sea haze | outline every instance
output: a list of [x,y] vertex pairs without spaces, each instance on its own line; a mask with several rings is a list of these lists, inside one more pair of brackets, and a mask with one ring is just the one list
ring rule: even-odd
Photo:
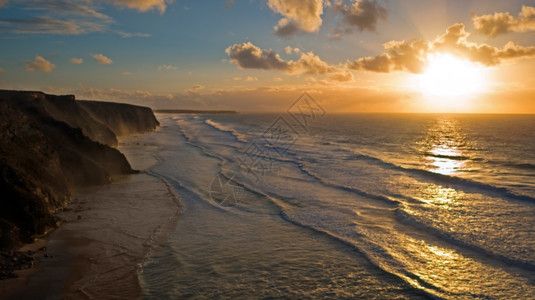
[[530,298],[535,292],[535,115],[488,115],[334,114],[302,120],[283,114],[196,115],[192,114],[157,114],[163,128],[147,136],[155,145],[152,155],[160,161],[148,171],[173,187],[181,197],[183,212],[169,241],[143,268],[139,278],[146,299],[186,297],[306,297],[418,298],[430,295],[447,298]]

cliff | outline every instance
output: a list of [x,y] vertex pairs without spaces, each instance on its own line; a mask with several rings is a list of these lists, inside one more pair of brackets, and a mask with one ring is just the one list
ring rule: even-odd
[[152,111],[149,107],[145,107],[126,104],[108,102],[88,101],[78,101],[78,104],[86,110],[92,117],[108,127],[117,135],[125,135],[143,132],[155,130],[160,125]]
[[52,216],[53,212],[65,206],[70,198],[71,192],[80,187],[106,183],[115,175],[128,174],[134,172],[123,154],[111,146],[117,145],[117,135],[153,130],[158,124],[150,108],[103,102],[85,102],[76,101],[73,96],[59,96],[49,95],[39,92],[25,92],[0,90],[0,196],[0,249],[13,248],[23,242],[30,242],[35,235],[42,234],[48,228],[55,226],[56,221]]

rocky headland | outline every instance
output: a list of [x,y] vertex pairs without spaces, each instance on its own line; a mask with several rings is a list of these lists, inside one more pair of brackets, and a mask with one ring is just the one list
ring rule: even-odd
[[52,214],[62,208],[69,202],[71,194],[78,188],[108,183],[114,176],[135,173],[124,155],[115,148],[118,136],[154,130],[159,124],[150,108],[118,103],[91,101],[77,101],[73,95],[62,96],[50,95],[40,92],[0,90],[0,250],[6,251],[15,249],[25,243],[32,242],[34,238],[57,226],[57,220]]

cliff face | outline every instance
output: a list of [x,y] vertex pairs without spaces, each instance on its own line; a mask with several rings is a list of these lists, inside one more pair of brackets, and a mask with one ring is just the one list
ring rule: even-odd
[[16,91],[0,90],[0,97],[5,101],[11,103],[12,106],[38,117],[48,116],[58,121],[61,121],[74,128],[80,128],[85,135],[95,141],[105,144],[113,146],[117,144],[116,134],[107,126],[95,120],[87,111],[83,109],[75,99],[73,95],[60,96],[52,95],[48,95],[41,92],[22,92]]
[[149,107],[144,107],[127,104],[114,103],[108,102],[86,101],[78,101],[78,104],[86,110],[94,118],[109,127],[116,135],[125,135],[142,132],[151,131],[158,127],[160,125],[152,111]]
[[[58,209],[66,205],[73,190],[84,186],[107,183],[113,175],[127,174],[134,172],[123,154],[111,147],[117,144],[116,133],[103,120],[115,118],[114,125],[123,130],[118,134],[154,129],[155,125],[143,127],[154,116],[150,109],[122,105],[114,106],[104,102],[91,102],[93,109],[89,112],[71,96],[55,96],[37,92],[0,91],[0,248],[9,248],[31,240],[33,236],[43,233],[46,228],[54,226],[55,222],[51,214]],[[139,119],[126,121],[121,125],[121,120],[127,117]]]

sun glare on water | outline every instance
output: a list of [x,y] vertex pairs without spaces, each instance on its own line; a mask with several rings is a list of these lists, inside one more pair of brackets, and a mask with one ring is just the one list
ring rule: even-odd
[[430,55],[428,65],[423,74],[418,75],[419,81],[419,90],[429,103],[436,108],[461,109],[469,107],[468,99],[472,96],[482,93],[485,87],[485,78],[483,68],[467,60],[461,59],[449,54],[442,53]]

